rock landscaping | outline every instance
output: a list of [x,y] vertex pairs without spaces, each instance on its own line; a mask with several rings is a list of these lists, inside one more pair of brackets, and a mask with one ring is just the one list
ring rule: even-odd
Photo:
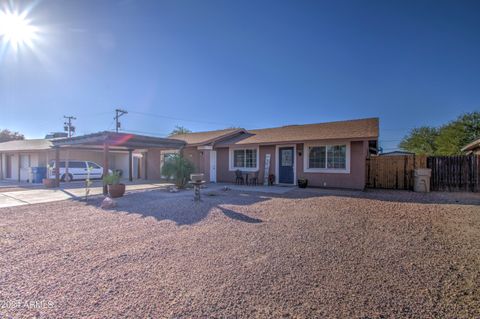
[[284,195],[230,191],[202,197],[202,202],[194,203],[191,192],[171,194],[167,191],[146,191],[131,193],[116,200],[117,205],[108,210],[100,209],[102,198],[91,199],[89,203],[73,200],[0,209],[0,317],[25,318],[201,318],[212,317],[235,318],[280,318],[480,318],[480,207],[477,195],[450,197],[446,195],[421,196],[408,192],[355,192],[296,189]]

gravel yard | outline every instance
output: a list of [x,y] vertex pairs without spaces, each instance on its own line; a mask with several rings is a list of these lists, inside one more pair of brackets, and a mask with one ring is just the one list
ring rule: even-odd
[[160,190],[131,193],[119,200],[117,209],[107,211],[98,209],[100,198],[90,202],[66,201],[0,209],[0,317],[80,318],[245,317],[282,317],[305,318],[321,317],[380,318],[400,317],[413,318],[479,318],[480,311],[480,199],[478,194],[417,194],[406,192],[357,192],[296,189],[284,195],[219,191],[203,198],[203,203],[193,203],[190,194],[170,194]]

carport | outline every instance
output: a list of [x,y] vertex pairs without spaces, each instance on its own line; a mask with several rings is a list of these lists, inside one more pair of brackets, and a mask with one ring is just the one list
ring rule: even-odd
[[[56,140],[52,140],[53,147],[55,150],[55,159],[56,163],[60,163],[60,150],[76,149],[77,150],[103,150],[103,165],[104,171],[108,171],[109,167],[109,152],[113,151],[128,152],[128,178],[131,182],[133,178],[133,151],[141,152],[143,156],[142,163],[143,161],[144,178],[148,180],[149,165],[154,165],[158,162],[156,158],[149,159],[149,152],[156,154],[157,151],[162,150],[183,149],[185,142],[177,140],[166,138],[153,137],[127,133],[118,133],[105,131],[97,133]],[[60,179],[60,174],[58,166],[55,172],[56,184],[59,185]],[[106,187],[104,187],[104,193],[106,193]]]

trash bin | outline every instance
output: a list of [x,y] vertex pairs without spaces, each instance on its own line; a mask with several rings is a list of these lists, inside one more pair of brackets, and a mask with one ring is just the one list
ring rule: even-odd
[[32,167],[32,183],[42,183],[43,178],[46,178],[46,174],[47,168],[45,167]]
[[414,191],[417,192],[430,192],[430,185],[431,169],[427,169],[423,168],[424,169],[415,169],[414,174]]

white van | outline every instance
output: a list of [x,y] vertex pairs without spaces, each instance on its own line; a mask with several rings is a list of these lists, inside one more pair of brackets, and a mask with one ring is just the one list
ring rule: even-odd
[[[103,177],[103,167],[94,162],[89,161],[69,160],[68,163],[68,175],[66,172],[66,161],[60,161],[60,175],[61,181],[65,181],[78,180],[86,179],[88,172],[90,175],[90,179],[99,179]],[[51,169],[49,174],[49,178],[55,178],[55,170]],[[56,168],[55,161],[51,161],[49,165],[52,168]],[[89,166],[91,168],[89,172],[88,170]],[[109,171],[110,175],[112,172],[110,169]]]

